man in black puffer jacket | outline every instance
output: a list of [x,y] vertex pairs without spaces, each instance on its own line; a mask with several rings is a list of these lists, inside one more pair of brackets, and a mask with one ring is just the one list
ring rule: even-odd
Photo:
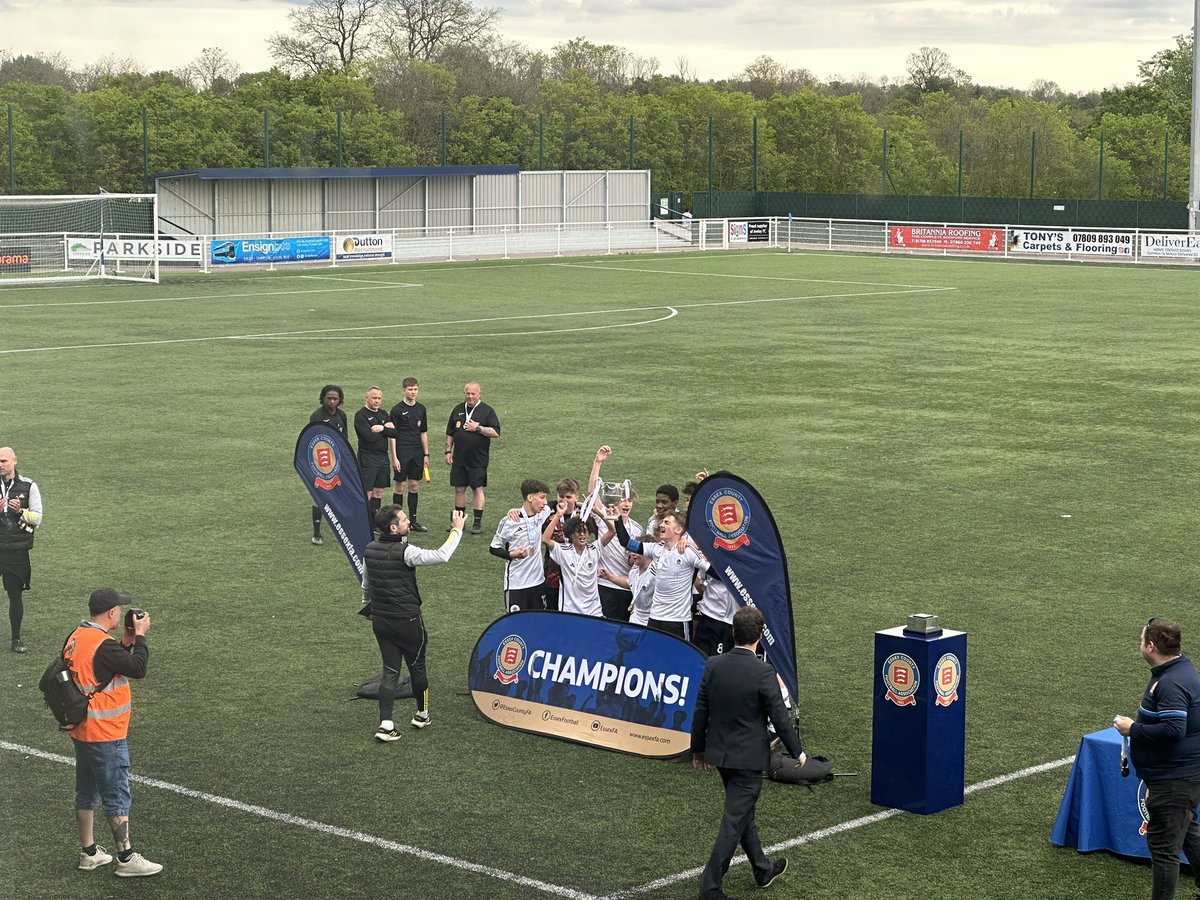
[[362,613],[370,618],[383,661],[383,673],[379,695],[380,723],[374,737],[383,743],[398,740],[400,736],[393,720],[394,695],[399,682],[401,659],[407,665],[417,708],[410,725],[421,729],[430,724],[428,708],[428,680],[425,663],[427,636],[421,614],[421,602],[415,572],[417,566],[441,564],[448,561],[461,540],[465,517],[462,511],[454,511],[450,535],[438,550],[419,549],[408,543],[410,520],[401,507],[393,504],[377,513],[375,524],[382,536],[368,545],[365,552],[364,605]]

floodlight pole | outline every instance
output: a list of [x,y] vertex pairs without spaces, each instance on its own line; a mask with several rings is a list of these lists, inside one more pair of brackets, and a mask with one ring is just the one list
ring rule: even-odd
[[1200,53],[1197,49],[1197,39],[1200,35],[1200,0],[1195,0],[1193,28],[1193,50],[1191,128],[1190,132],[1192,153],[1191,154],[1189,188],[1189,231],[1197,232],[1197,222],[1200,211],[1200,152],[1196,152],[1200,145]]

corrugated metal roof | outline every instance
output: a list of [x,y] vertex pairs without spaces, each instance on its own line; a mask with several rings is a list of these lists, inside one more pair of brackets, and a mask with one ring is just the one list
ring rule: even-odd
[[208,168],[175,171],[153,175],[154,179],[187,176],[195,176],[200,180],[245,180],[381,178],[398,177],[438,177],[519,174],[520,168],[515,165],[377,167],[337,168]]

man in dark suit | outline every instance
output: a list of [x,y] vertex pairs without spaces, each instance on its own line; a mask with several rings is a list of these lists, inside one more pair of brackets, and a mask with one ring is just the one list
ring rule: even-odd
[[771,860],[764,854],[755,826],[755,807],[762,785],[762,775],[770,761],[770,739],[767,729],[768,718],[799,767],[807,760],[798,737],[788,718],[774,669],[754,655],[765,627],[761,612],[754,607],[744,607],[735,613],[733,622],[734,650],[709,658],[703,675],[693,719],[691,746],[695,768],[705,771],[716,765],[725,786],[724,813],[713,850],[701,876],[699,897],[703,900],[720,900],[725,897],[720,885],[739,842],[750,861],[757,885],[765,888],[786,870],[787,859]]

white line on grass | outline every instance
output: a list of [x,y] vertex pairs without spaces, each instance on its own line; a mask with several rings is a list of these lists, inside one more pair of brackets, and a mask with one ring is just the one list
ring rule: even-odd
[[303,275],[299,277],[317,280],[333,281],[411,288],[423,287],[425,285],[414,283],[398,282],[394,282],[375,279],[355,278],[340,276],[316,275]]
[[[565,317],[672,310],[673,314],[642,323],[621,323],[589,329],[628,327],[632,324],[647,324],[672,318],[678,310],[781,302],[860,298],[954,291],[954,287],[939,287],[867,292],[858,292],[720,301],[706,303],[678,304],[672,307],[658,306],[592,310],[561,313],[536,314],[388,325],[376,325],[283,332],[209,336],[205,337],[38,347],[0,350],[0,356],[13,354],[148,346],[226,341],[244,341],[258,339],[306,339],[310,336],[339,337],[349,332],[376,332],[429,327]],[[533,336],[554,332],[542,331],[525,331],[521,332],[507,332],[502,336]],[[465,337],[460,331],[453,334],[441,336],[456,339]],[[480,336],[498,336],[495,332]]]
[[[889,819],[902,814],[904,810],[889,809],[802,835],[764,848],[766,853],[770,855],[804,844],[808,844],[852,830]],[[963,794],[968,795],[1016,780],[1056,769],[1073,763],[1076,758],[1072,756],[1033,766],[967,786]],[[602,900],[625,900],[661,888],[700,877],[703,867],[697,867],[632,888],[606,895]],[[748,861],[746,855],[739,855],[732,860],[731,865],[737,865]]]
[[296,290],[266,291],[229,294],[216,294],[192,296],[135,298],[129,299],[73,301],[53,303],[0,304],[0,311],[29,308],[54,308],[93,305],[111,305],[168,302],[187,302],[205,300],[221,300],[334,293],[343,293],[359,291],[376,291],[388,287],[412,287],[418,285],[377,283],[379,286],[351,288],[341,288],[337,287]]
[[[472,873],[573,900],[600,900],[593,895],[513,873],[400,843],[376,836],[216,795],[145,776],[131,774],[130,779],[134,782],[219,806],[261,817],[270,821],[294,826],[350,840]],[[6,750],[50,761],[75,766],[74,758],[0,740],[0,749]]]
[[691,272],[645,268],[641,267],[600,264],[558,263],[558,267],[567,268],[596,269],[600,270],[693,277],[704,277],[821,284],[829,284],[870,287],[914,288],[937,289],[938,286],[901,284],[886,282],[882,283],[765,275],[703,272]]

